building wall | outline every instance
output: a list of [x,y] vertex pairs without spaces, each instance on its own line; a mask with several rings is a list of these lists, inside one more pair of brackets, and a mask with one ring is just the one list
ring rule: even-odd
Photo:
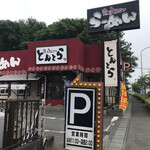
[[[0,68],[0,75],[4,75],[23,74],[27,74],[27,72],[32,73],[34,72],[36,74],[47,75],[56,72],[57,74],[62,73],[60,74],[65,73],[64,74],[60,76],[67,76],[67,80],[73,80],[73,78],[69,78],[70,75],[64,75],[68,72],[71,72],[72,76],[71,77],[75,74],[84,73],[82,74],[87,74],[87,79],[91,78],[90,79],[90,81],[94,80],[95,82],[95,79],[99,81],[101,80],[95,76],[100,76],[101,71],[102,73],[101,46],[100,44],[92,45],[84,45],[81,40],[77,38],[72,39],[54,40],[50,41],[32,42],[28,44],[28,50],[13,51],[5,52],[0,52],[1,56],[4,56],[0,57],[0,63],[2,64],[2,68]],[[48,53],[52,53],[53,49],[57,48],[54,46],[61,46],[66,44],[67,48],[67,63],[51,64],[43,58],[44,62],[45,61],[43,65],[41,62],[37,64],[36,61],[36,54],[39,54],[36,50],[36,48],[41,49],[40,54],[45,52],[47,56],[49,54]],[[40,99],[41,97],[42,96],[37,96],[37,82],[32,82],[30,96],[27,96],[27,99]],[[18,65],[10,65],[10,67],[7,65],[3,67],[3,57],[5,61],[6,59],[6,64],[10,62],[13,56],[14,61],[20,61]],[[59,102],[60,99],[64,104],[64,101],[61,96],[60,98],[56,99],[46,99],[49,100],[53,100]],[[11,99],[16,99],[16,95],[11,92]],[[5,98],[6,100],[8,96],[0,96],[1,99]],[[18,96],[19,99],[23,99],[25,97],[21,96]],[[93,79],[90,77],[94,74]],[[49,87],[53,90],[55,88],[51,87]],[[55,50],[58,52],[59,50],[60,49]],[[37,58],[39,58],[39,55],[37,55]],[[62,58],[65,59],[66,56]],[[60,84],[61,82],[62,78],[61,80],[60,78]],[[51,54],[48,56],[51,57]],[[46,65],[45,62],[47,63]]]
[[17,50],[19,51],[12,51],[0,52],[0,75],[4,75],[8,74],[6,75],[13,74],[26,74],[27,68],[27,58],[28,50],[19,50],[21,51]]

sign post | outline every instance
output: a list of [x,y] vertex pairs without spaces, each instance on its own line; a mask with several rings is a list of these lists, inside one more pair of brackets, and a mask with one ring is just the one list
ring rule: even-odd
[[[125,30],[139,29],[140,28],[140,24],[139,5],[139,0],[135,1],[133,1],[119,4],[102,7],[91,9],[87,10],[87,31],[89,34],[92,33],[102,33],[102,37],[104,36],[104,33],[107,33],[112,31],[116,31],[117,33],[117,57],[118,61],[117,64],[118,84],[112,86],[116,86],[118,89],[118,99],[117,103],[119,103],[120,95],[120,79],[121,81],[120,74],[120,69],[121,71],[120,62],[120,48],[119,44],[120,40],[119,37],[119,32]],[[107,77],[106,74],[107,69],[109,68],[109,72],[107,73],[111,74],[109,76],[111,77],[115,68],[114,67],[108,68],[110,64],[106,64],[108,66],[104,67],[103,65],[103,82],[105,87],[107,83],[105,83]],[[102,46],[103,54],[103,58],[106,54],[103,47]],[[101,61],[103,61],[102,64],[105,65],[105,58]],[[102,38],[102,45],[104,43],[104,39]],[[115,77],[114,78],[117,82],[117,78]],[[110,53],[109,56],[111,56]],[[105,89],[104,92],[105,94]],[[105,71],[105,75],[104,73]]]
[[67,89],[67,96],[66,111],[65,138],[65,148],[67,148],[73,150],[93,150],[97,149],[98,150],[102,150],[102,98],[102,83],[98,82],[80,82],[81,76],[80,74],[69,86]]

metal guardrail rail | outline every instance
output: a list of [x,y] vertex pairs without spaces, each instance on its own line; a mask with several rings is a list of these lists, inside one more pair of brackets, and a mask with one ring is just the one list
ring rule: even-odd
[[5,105],[6,99],[0,99],[0,112],[3,112],[5,109]]
[[38,138],[38,132],[39,114],[39,110],[40,100],[6,100],[5,103],[5,118],[4,123],[3,142],[3,150],[11,150],[16,147],[20,146],[34,139]]

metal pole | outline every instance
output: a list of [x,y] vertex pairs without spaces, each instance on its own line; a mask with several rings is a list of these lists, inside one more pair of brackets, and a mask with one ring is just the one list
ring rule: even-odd
[[103,108],[105,105],[105,62],[104,57],[105,59],[104,54],[104,32],[102,35],[102,75],[103,89]]
[[[143,75],[143,68],[142,65],[143,67],[142,60],[142,52],[147,49],[150,48],[150,46],[149,46],[147,47],[146,47],[142,50],[140,54],[141,58],[141,78]],[[143,88],[143,84],[142,87],[142,96],[144,93]]]
[[[103,108],[105,105],[105,63],[104,50],[104,33],[102,33],[102,75],[103,89]],[[104,130],[103,132],[104,128],[103,129],[104,126],[104,122],[103,113],[103,109],[102,111],[102,140],[103,138],[103,134]],[[103,150],[103,139],[102,141],[102,150]]]
[[121,80],[120,75],[120,38],[119,33],[121,32],[117,31],[117,61],[118,75],[118,99],[117,103],[119,104],[120,96],[120,78]]
[[147,47],[146,47],[142,50],[140,54],[141,58],[141,76],[143,76],[143,72],[142,61],[142,52],[147,49],[150,48],[150,46],[149,46]]
[[143,72],[142,65],[142,50],[140,55],[141,57],[141,78],[143,76]]

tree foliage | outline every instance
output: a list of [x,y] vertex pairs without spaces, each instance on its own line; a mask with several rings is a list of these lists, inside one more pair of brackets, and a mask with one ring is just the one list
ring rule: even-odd
[[0,50],[3,51],[16,50],[23,49],[27,49],[27,43],[33,41],[35,41],[36,36],[36,32],[40,31],[41,30],[46,28],[46,24],[43,22],[38,22],[36,19],[30,18],[26,20],[13,21],[15,22],[8,20],[0,20]]
[[139,94],[141,90],[140,85],[136,82],[132,84],[132,89],[135,93]]
[[142,87],[145,95],[146,93],[146,89],[149,88],[150,88],[150,77],[146,75],[143,76],[139,77],[137,80],[137,82],[133,83],[132,86],[133,91],[138,93],[143,90],[142,89]]
[[[86,44],[97,44],[101,43],[102,39],[102,35],[100,34],[89,35],[87,32],[87,21],[84,19],[70,19],[68,18],[60,20],[51,24],[47,26],[45,22],[40,22],[33,18],[29,18],[26,20],[13,21],[7,20],[0,20],[0,50],[2,51],[15,50],[27,49],[28,47],[28,42],[38,41],[51,40],[70,38],[80,38],[83,43]],[[134,69],[137,65],[136,61],[137,59],[138,58],[134,56],[132,51],[131,50],[131,43],[126,42],[123,38],[123,32],[120,32],[120,48],[122,56],[123,61],[130,62],[132,62],[132,65]],[[105,41],[109,40],[116,39],[116,34],[115,32],[111,32],[109,33],[105,33],[104,36]],[[126,73],[126,77],[128,77],[130,73]]]

